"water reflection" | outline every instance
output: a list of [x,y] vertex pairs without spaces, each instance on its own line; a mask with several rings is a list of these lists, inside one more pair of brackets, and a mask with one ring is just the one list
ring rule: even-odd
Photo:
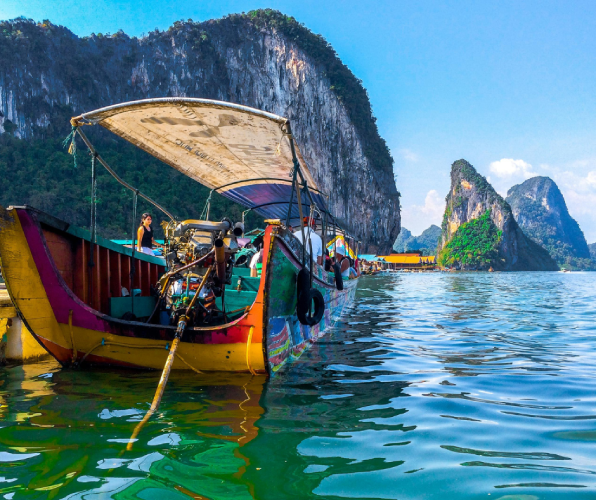
[[134,425],[143,415],[151,398],[158,374],[138,372],[82,371],[61,370],[53,363],[3,370],[2,392],[17,425],[5,425],[0,430],[0,476],[5,476],[0,487],[1,494],[18,493],[14,498],[189,498],[252,498],[251,489],[241,478],[248,459],[242,454],[242,447],[257,436],[256,424],[263,411],[259,403],[265,381],[265,377],[199,377],[174,372],[160,415],[147,424],[131,452],[124,451]]
[[357,302],[337,328],[275,379],[173,373],[159,415],[144,428],[131,453],[124,451],[128,438],[152,399],[159,373],[61,370],[52,363],[0,370],[0,498],[139,499],[391,499],[430,498],[524,500],[595,497],[594,424],[596,296],[591,274],[455,274],[374,276],[362,280]]

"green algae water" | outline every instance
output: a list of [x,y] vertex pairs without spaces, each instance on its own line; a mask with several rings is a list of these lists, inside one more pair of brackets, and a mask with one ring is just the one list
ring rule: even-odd
[[519,500],[596,498],[596,273],[511,273],[411,274],[398,273],[362,278],[355,303],[332,332],[272,380],[242,375],[200,376],[190,372],[172,374],[159,412],[143,429],[131,452],[125,450],[127,441],[153,397],[160,374],[153,372],[60,369],[54,362],[0,369],[0,499],[140,499],[144,500],[189,499],[484,499]]

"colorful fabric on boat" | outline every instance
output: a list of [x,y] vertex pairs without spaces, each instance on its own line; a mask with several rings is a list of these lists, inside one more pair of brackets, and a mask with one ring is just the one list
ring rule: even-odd
[[349,257],[355,260],[356,255],[346,242],[344,237],[342,235],[338,235],[327,243],[327,248],[329,251],[330,256],[334,256],[336,251],[341,254]]
[[[286,218],[292,191],[293,160],[289,137],[285,131],[287,119],[273,114],[247,107],[219,101],[184,98],[160,98],[126,103],[108,107],[84,114],[74,119],[75,123],[99,124],[207,187],[248,208],[252,208],[265,218]],[[296,145],[296,154],[317,208],[325,210],[326,204]],[[300,218],[295,195],[291,218],[295,220]],[[302,195],[303,213],[309,213],[309,198]]]

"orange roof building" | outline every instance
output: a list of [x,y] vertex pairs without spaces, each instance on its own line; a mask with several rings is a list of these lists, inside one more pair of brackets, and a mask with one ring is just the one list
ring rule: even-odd
[[399,254],[394,254],[383,256],[377,256],[389,264],[395,264],[397,268],[404,267],[433,266],[436,264],[436,256],[423,256],[418,253],[401,253]]

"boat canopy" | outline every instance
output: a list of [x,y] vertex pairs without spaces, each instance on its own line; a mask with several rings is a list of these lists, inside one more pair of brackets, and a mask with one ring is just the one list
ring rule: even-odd
[[[293,157],[288,120],[283,117],[248,107],[220,101],[191,98],[158,98],[131,102],[110,106],[80,115],[72,120],[73,126],[97,123],[205,186],[267,218],[286,220],[293,188]],[[321,212],[327,211],[324,195],[319,190],[296,144],[295,147],[301,173],[312,195],[301,197],[303,213],[309,215],[311,198]],[[299,216],[298,206],[294,200],[290,219],[296,221]]]

